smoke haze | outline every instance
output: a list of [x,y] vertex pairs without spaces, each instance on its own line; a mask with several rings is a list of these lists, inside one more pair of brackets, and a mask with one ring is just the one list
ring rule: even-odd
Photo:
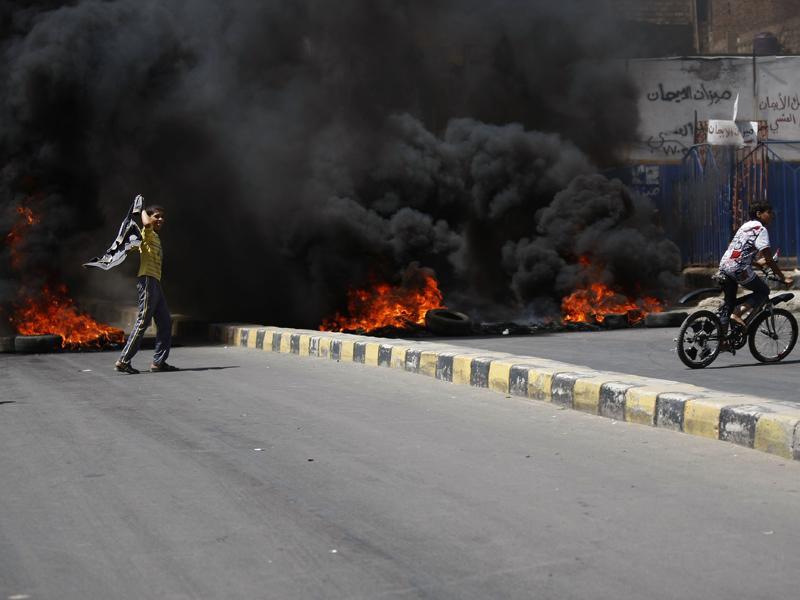
[[0,2],[2,53],[0,88],[0,234],[9,231],[17,216],[14,208],[23,201],[41,212],[43,221],[25,239],[23,269],[11,270],[6,247],[0,257],[0,305],[14,300],[23,279],[28,285],[55,272],[78,292],[133,295],[133,259],[116,272],[84,271],[77,265],[105,250],[135,193],[168,209],[164,232],[164,286],[173,308],[213,319],[245,319],[313,328],[345,303],[347,289],[375,279],[393,280],[415,262],[436,271],[448,305],[489,318],[554,311],[560,297],[587,281],[577,257],[590,256],[605,280],[632,292],[669,293],[677,283],[678,251],[653,224],[653,207],[620,185],[596,174],[637,131],[635,92],[623,69],[597,61],[623,53],[606,10],[596,2],[344,0],[340,2],[286,1],[85,0],[76,2]]

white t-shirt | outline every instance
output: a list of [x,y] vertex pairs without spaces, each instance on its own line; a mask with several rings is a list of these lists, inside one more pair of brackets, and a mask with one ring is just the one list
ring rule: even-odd
[[752,264],[758,252],[770,246],[767,229],[760,221],[752,220],[743,224],[735,234],[720,262],[719,269],[734,278],[740,283],[747,283],[755,277]]

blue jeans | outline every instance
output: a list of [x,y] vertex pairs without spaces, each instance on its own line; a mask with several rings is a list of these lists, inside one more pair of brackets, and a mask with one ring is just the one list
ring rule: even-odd
[[130,363],[134,356],[138,352],[145,330],[149,327],[151,320],[155,320],[156,328],[156,343],[153,364],[160,365],[166,361],[170,351],[171,343],[171,316],[159,280],[149,276],[138,277],[137,285],[138,295],[138,314],[135,323],[120,357],[120,362]]

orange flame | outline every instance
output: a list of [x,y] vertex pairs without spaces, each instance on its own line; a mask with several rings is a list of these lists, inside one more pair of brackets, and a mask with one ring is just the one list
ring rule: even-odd
[[332,318],[324,319],[319,329],[323,331],[359,331],[370,332],[386,327],[408,328],[413,325],[423,325],[426,312],[434,308],[443,308],[442,303],[443,298],[436,279],[432,275],[423,274],[421,286],[413,288],[394,286],[384,283],[376,284],[370,289],[359,289],[348,292],[347,312],[349,316],[344,316],[338,313]]
[[17,206],[16,211],[20,217],[6,236],[6,242],[10,250],[10,262],[13,269],[18,270],[22,264],[22,256],[19,246],[24,239],[27,231],[34,225],[38,224],[40,220],[38,215],[29,207],[21,206]]
[[42,289],[39,297],[25,299],[22,305],[18,307],[11,320],[20,335],[39,335],[50,334],[62,336],[62,347],[71,349],[86,348],[99,348],[108,344],[122,343],[124,335],[122,330],[98,323],[88,315],[80,313],[67,294],[66,286],[62,285],[53,290],[46,286]]
[[[121,343],[125,334],[122,330],[98,323],[89,316],[80,312],[69,297],[66,286],[62,284],[52,287],[45,285],[36,297],[29,296],[22,298],[10,320],[19,335],[59,335],[62,339],[62,347],[71,349],[84,348],[99,348],[109,344]],[[10,249],[10,264],[15,271],[21,271],[23,256],[21,246],[29,229],[41,222],[40,216],[28,206],[19,206],[15,209],[20,216],[6,237],[6,243]]]
[[645,297],[638,299],[632,299],[622,294],[616,292],[604,284],[599,282],[590,284],[588,288],[577,290],[562,300],[561,307],[564,322],[602,323],[608,314],[627,314],[629,322],[633,324],[641,321],[649,313],[663,311],[663,305],[657,298]]

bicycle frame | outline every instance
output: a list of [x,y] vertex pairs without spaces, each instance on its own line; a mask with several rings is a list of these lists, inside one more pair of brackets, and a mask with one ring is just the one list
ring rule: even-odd
[[[753,308],[748,316],[744,321],[745,330],[749,331],[750,324],[763,312],[771,312],[776,305],[789,300],[795,296],[790,292],[784,292],[773,297],[769,297]],[[734,308],[747,302],[756,293],[751,293],[744,296],[737,298]]]

